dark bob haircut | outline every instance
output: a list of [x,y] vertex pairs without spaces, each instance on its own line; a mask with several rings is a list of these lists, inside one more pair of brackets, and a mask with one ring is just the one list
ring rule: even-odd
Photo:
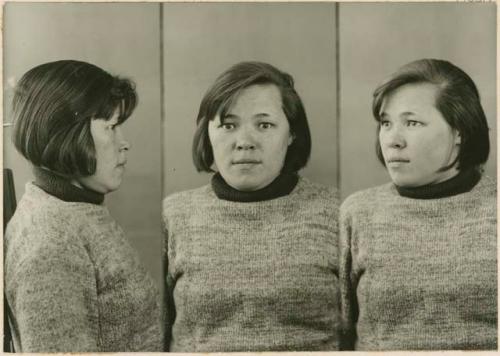
[[[480,169],[488,157],[490,148],[487,121],[480,100],[479,93],[473,81],[465,72],[448,61],[435,59],[420,59],[407,64],[394,73],[391,77],[377,88],[373,94],[372,111],[374,118],[379,122],[378,131],[380,127],[380,110],[385,98],[402,86],[408,84],[429,83],[435,85],[438,90],[435,105],[437,109],[451,127],[459,132],[461,139],[458,156],[450,166],[442,168],[445,170],[452,167],[458,162],[458,170],[466,170],[470,168]],[[376,150],[379,160],[385,165],[378,137],[377,136]]]
[[88,176],[95,173],[96,165],[95,148],[90,129],[90,122],[94,119],[110,120],[117,111],[119,125],[131,115],[137,104],[137,97],[134,84],[130,81],[113,76],[95,65],[79,61],[69,60],[61,60],[40,65],[26,72],[16,86],[13,101],[14,120],[13,141],[18,151],[35,166],[46,168],[62,176],[69,178]]
[[296,172],[306,165],[311,151],[311,141],[310,132],[304,107],[300,98],[294,88],[294,81],[291,75],[281,71],[269,64],[260,62],[242,62],[233,66],[219,76],[214,83],[208,90],[202,100],[197,118],[197,128],[193,140],[192,152],[194,164],[198,171],[212,172],[211,167],[214,161],[212,148],[208,134],[208,123],[215,118],[218,113],[222,119],[243,90],[252,85],[262,85],[269,84],[274,85],[280,90],[283,110],[287,118],[290,127],[290,131],[294,139],[287,151],[282,172]]

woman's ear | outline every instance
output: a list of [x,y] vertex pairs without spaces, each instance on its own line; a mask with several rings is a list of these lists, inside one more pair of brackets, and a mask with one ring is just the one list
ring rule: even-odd
[[293,142],[295,138],[295,134],[291,132],[289,134],[288,142],[288,146],[290,146]]
[[461,143],[461,136],[459,131],[457,130],[455,130],[455,143],[456,145],[460,145]]

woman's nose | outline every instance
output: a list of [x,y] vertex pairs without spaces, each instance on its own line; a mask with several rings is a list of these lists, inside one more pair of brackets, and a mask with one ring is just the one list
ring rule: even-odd
[[401,149],[402,148],[406,147],[406,141],[403,133],[400,128],[396,127],[392,127],[386,134],[386,138],[385,140],[388,147]]
[[255,149],[255,145],[253,143],[247,142],[241,142],[236,145],[237,150],[253,150]]
[[126,151],[130,150],[131,146],[129,142],[126,140],[125,139],[122,143],[122,145],[120,149]]
[[237,150],[254,150],[256,147],[256,142],[252,134],[249,129],[242,128],[238,135],[237,136],[236,141],[236,145],[235,145]]
[[128,142],[123,133],[122,129],[118,126],[116,127],[117,133],[117,143],[118,141],[120,151],[128,151],[131,147],[130,143]]

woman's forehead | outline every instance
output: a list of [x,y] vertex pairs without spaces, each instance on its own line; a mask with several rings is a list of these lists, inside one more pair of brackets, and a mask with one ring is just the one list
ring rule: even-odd
[[424,109],[435,108],[435,106],[438,89],[436,85],[429,83],[414,83],[410,84],[406,84],[397,88],[383,98],[379,111],[379,116],[381,117],[385,115],[401,115],[411,113],[418,113]]

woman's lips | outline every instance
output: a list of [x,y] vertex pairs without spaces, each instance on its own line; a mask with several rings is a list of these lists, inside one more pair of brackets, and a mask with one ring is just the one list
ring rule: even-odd
[[232,161],[233,166],[234,165],[238,165],[255,164],[259,164],[260,162],[259,160],[247,159],[240,159],[242,160],[238,160]]
[[236,160],[231,162],[233,167],[236,169],[243,170],[250,170],[262,163],[261,162],[261,161],[253,159],[239,159],[241,160]]
[[408,159],[400,158],[392,158],[387,160],[386,164],[391,167],[398,167],[406,164],[410,162]]

